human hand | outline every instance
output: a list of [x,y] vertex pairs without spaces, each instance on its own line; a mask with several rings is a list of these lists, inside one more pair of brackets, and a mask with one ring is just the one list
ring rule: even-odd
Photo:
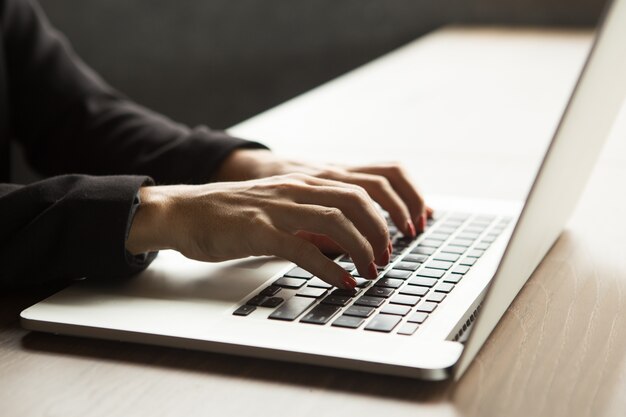
[[162,249],[174,249],[193,259],[212,262],[261,255],[275,255],[293,262],[334,286],[353,289],[357,282],[340,266],[328,258],[307,238],[311,236],[324,236],[350,255],[361,276],[372,279],[377,277],[376,265],[387,265],[390,257],[390,244],[387,226],[368,194],[360,186],[299,174],[291,174],[256,180],[210,184],[143,187],[140,191],[141,204],[132,223],[126,247],[133,254]]
[[[424,230],[427,218],[432,216],[433,210],[425,205],[423,197],[410,179],[408,174],[403,167],[396,163],[359,166],[348,166],[332,164],[315,164],[284,159],[267,150],[261,150],[241,149],[234,152],[226,160],[218,173],[217,181],[236,181],[295,173],[303,173],[317,178],[333,180],[362,187],[382,208],[388,212],[395,225],[407,236],[415,237],[416,233]],[[322,246],[328,246],[325,241],[318,239],[314,240]]]

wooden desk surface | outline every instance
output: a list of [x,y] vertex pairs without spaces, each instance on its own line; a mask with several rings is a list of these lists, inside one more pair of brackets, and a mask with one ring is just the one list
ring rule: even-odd
[[[111,416],[238,415],[355,416],[382,413],[387,416],[626,416],[626,299],[626,193],[626,117],[621,117],[567,230],[525,286],[460,383],[431,383],[348,371],[199,352],[34,333],[19,328],[18,311],[42,299],[46,294],[0,294],[0,414],[4,416]],[[428,193],[447,193],[487,197],[520,198],[524,194],[590,44],[590,33],[459,28],[442,30],[368,66],[233,129],[238,134],[260,138],[287,155],[356,162],[381,154],[381,143],[404,145],[384,150],[385,158],[405,161]]]

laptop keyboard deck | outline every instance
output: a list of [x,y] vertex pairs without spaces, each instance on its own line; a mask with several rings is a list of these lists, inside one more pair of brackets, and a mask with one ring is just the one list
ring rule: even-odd
[[326,325],[347,329],[358,329],[412,336],[454,289],[509,224],[510,218],[487,215],[473,215],[462,213],[440,213],[433,219],[429,220],[425,231],[413,239],[406,238],[388,221],[390,234],[393,244],[393,251],[389,265],[379,268],[379,274],[376,280],[368,280],[360,276],[348,255],[339,256],[334,260],[356,279],[357,287],[354,291],[336,288],[298,267],[293,268],[236,309],[233,314],[237,316],[246,316],[258,309],[266,310],[268,319],[290,321],[316,325]]

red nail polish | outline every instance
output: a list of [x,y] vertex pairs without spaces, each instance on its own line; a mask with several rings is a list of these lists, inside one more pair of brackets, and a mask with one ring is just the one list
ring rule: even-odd
[[389,253],[393,252],[393,246],[391,240],[388,243],[388,252],[391,252]]
[[415,238],[417,234],[416,231],[415,227],[412,221],[410,220],[408,220],[406,226],[407,230],[410,237]]
[[420,229],[422,233],[425,230],[426,226],[426,214],[423,214],[420,218],[419,223]]
[[374,279],[376,279],[378,275],[378,271],[375,264],[372,261],[369,266],[369,278],[373,280]]
[[349,274],[346,273],[343,278],[343,280],[344,288],[349,289],[353,289],[356,287],[357,283],[355,279]]

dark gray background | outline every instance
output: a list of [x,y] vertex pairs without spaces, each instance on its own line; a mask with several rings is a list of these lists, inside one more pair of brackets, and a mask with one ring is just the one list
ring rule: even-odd
[[66,33],[80,55],[113,85],[137,101],[188,124],[208,124],[213,127],[224,128],[288,99],[446,23],[508,24],[548,26],[590,26],[595,24],[605,3],[601,0],[248,0],[41,0],[54,25]]

